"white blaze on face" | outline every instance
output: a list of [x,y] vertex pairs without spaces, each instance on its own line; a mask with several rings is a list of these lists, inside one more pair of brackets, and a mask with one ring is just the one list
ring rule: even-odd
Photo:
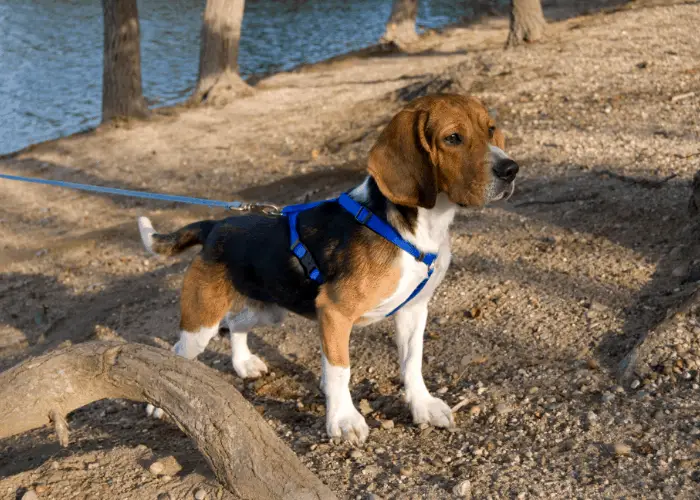
[[496,146],[489,144],[489,148],[491,159],[491,164],[493,165],[500,161],[511,159],[503,150]]
[[[488,187],[486,199],[489,201],[496,201],[505,197],[508,198],[512,195],[514,188],[514,182],[510,183],[510,187],[507,191],[502,191],[502,183],[499,183],[497,178],[492,173],[492,181]],[[511,160],[510,156],[500,148],[489,143],[489,164],[492,168],[499,162],[507,160]]]

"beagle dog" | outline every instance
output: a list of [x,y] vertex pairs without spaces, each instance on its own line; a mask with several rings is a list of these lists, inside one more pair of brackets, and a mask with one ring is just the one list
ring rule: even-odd
[[[353,327],[367,325],[382,319],[403,304],[394,316],[401,376],[414,422],[449,428],[455,424],[449,405],[429,393],[422,375],[423,336],[428,312],[428,302],[445,275],[451,258],[449,227],[459,207],[479,207],[512,194],[518,166],[504,151],[504,136],[477,98],[455,95],[440,95],[417,98],[392,118],[369,153],[367,179],[346,194],[385,223],[420,252],[436,254],[428,275],[426,264],[360,222],[336,202],[321,203],[298,214],[298,233],[323,276],[322,282],[311,279],[289,247],[290,229],[285,216],[274,217],[252,214],[196,222],[169,234],[157,234],[147,217],[139,218],[140,233],[146,249],[156,254],[174,255],[194,245],[203,245],[185,275],[181,293],[180,338],[173,351],[191,360],[201,353],[226,320],[231,336],[233,368],[240,377],[258,377],[267,372],[266,364],[248,349],[247,334],[257,326],[279,324],[288,310],[319,322],[322,352],[321,386],[326,398],[326,434],[356,443],[364,442],[370,430],[351,399],[349,343]],[[406,303],[422,281],[425,285]],[[161,412],[149,405],[149,414]]]

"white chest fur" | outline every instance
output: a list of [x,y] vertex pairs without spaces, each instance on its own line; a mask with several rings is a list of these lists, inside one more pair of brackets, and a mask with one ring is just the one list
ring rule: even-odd
[[[401,232],[401,236],[421,251],[427,253],[433,253],[437,252],[438,256],[435,262],[435,269],[428,282],[416,297],[412,298],[411,303],[418,303],[428,301],[444,277],[450,262],[451,256],[449,233],[449,227],[454,217],[456,209],[455,205],[450,202],[445,195],[440,195],[435,207],[429,210],[425,209],[419,209],[415,233]],[[358,323],[359,327],[378,321],[383,318],[406,300],[427,276],[428,271],[427,266],[406,252],[400,251],[398,265],[401,270],[401,277],[395,291],[374,309],[364,315]]]

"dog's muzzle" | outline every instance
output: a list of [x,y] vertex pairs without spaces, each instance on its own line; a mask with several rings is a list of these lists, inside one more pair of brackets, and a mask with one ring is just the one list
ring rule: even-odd
[[518,163],[507,157],[498,160],[492,168],[494,181],[491,187],[491,192],[490,201],[497,201],[503,199],[509,199],[512,195],[514,191],[515,179],[519,170]]

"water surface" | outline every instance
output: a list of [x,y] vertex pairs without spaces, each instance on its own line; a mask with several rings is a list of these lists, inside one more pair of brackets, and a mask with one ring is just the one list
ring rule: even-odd
[[[18,150],[30,144],[70,134],[98,124],[100,119],[103,42],[102,9],[100,0],[1,0],[0,5],[0,154]],[[391,0],[286,0],[250,0],[246,2],[239,59],[240,71],[244,76],[288,69],[302,63],[315,62],[375,43],[382,34],[391,8]],[[171,105],[184,100],[195,85],[198,63],[200,26],[205,0],[145,0],[138,2],[141,31],[142,72],[144,95],[151,106]],[[467,1],[421,0],[418,24],[427,27],[438,27],[457,21],[471,12]]]

